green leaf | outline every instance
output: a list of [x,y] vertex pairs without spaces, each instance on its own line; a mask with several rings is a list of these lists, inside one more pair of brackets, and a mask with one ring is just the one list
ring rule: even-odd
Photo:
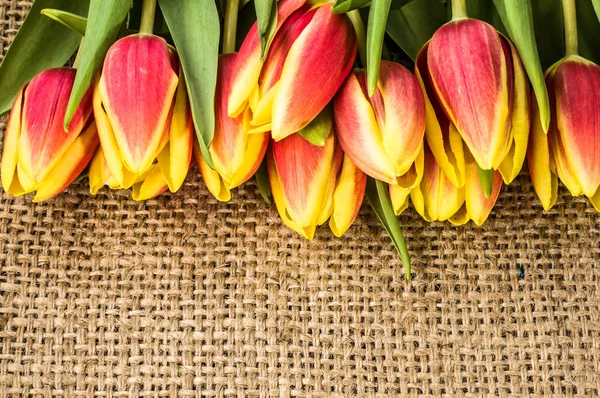
[[208,148],[214,135],[214,99],[217,75],[220,27],[217,9],[213,0],[159,0],[160,6],[177,48],[181,61],[187,85],[194,124],[202,153],[205,160],[210,167],[214,168]]
[[107,51],[116,39],[131,6],[131,0],[91,0],[85,35],[86,39],[83,44],[81,49],[78,68],[70,98],[67,107],[64,123],[66,130],[81,100],[92,83],[96,75],[100,70]]
[[258,29],[261,45],[261,60],[265,59],[271,42],[274,36],[277,23],[277,4],[276,0],[255,0],[255,8],[257,17]]
[[597,17],[600,22],[600,0],[592,0],[593,7]]
[[41,10],[41,14],[46,16],[57,22],[58,22],[81,35],[84,35],[87,23],[87,19],[78,15],[64,11],[56,9],[48,9],[50,8]]
[[387,20],[391,4],[391,0],[373,0],[370,8],[367,29],[367,70],[368,90],[369,96],[373,96],[376,90],[380,65],[383,42]]
[[41,14],[41,10],[47,8],[59,8],[74,13],[83,15],[87,14],[89,0],[36,0],[33,5],[24,22],[9,48],[0,67],[0,114],[4,113],[10,109],[20,89],[41,71],[50,68],[63,66],[71,57],[79,45],[81,39],[80,35],[64,27]]
[[341,14],[346,13],[353,10],[362,8],[371,5],[371,0],[336,0],[332,8],[333,13]]
[[581,56],[597,64],[600,64],[600,25],[592,3],[588,0],[577,0],[576,2],[577,12],[577,19],[579,52]]
[[396,10],[399,9],[413,0],[392,0],[391,4],[391,8],[392,10]]
[[384,226],[390,236],[405,266],[405,274],[407,279],[410,279],[411,275],[410,257],[404,239],[398,218],[396,217],[389,194],[389,188],[387,184],[378,180],[368,177],[366,191],[366,195],[371,205],[377,216]]
[[270,189],[270,185],[267,168],[267,162],[265,158],[255,175],[256,182],[260,193],[265,202],[269,205],[273,202],[271,200],[272,194]]
[[531,0],[494,0],[495,5],[506,29],[509,35],[518,51],[524,67],[533,87],[540,112],[541,123],[544,131],[548,130],[550,122],[550,105],[542,68],[538,53],[534,30]]
[[300,135],[312,144],[318,146],[324,146],[327,138],[332,131],[333,117],[331,106],[327,106],[305,127],[298,132]]
[[494,170],[485,170],[481,169],[477,163],[477,170],[480,183],[485,198],[489,198],[491,194],[493,186],[494,176]]
[[445,7],[439,1],[423,0],[414,0],[409,3],[398,10],[391,10],[387,21],[386,30],[391,37],[409,57],[415,60],[418,53],[422,46],[430,39],[437,29],[447,21],[447,16]]

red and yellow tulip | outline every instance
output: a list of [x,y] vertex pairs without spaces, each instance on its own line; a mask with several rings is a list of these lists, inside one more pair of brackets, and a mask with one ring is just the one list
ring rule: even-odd
[[299,134],[294,134],[277,142],[273,140],[268,157],[268,171],[271,189],[276,206],[284,224],[308,239],[313,239],[317,225],[324,224],[329,218],[329,225],[334,235],[341,236],[349,227],[355,219],[363,200],[366,184],[366,175],[356,167],[348,157],[344,155],[336,140],[335,135],[332,129],[323,146],[317,146],[310,143]]
[[228,100],[231,87],[231,78],[233,74],[233,68],[237,54],[226,54],[220,56],[215,99],[215,126],[214,137],[209,149],[215,169],[211,169],[200,154],[196,156],[205,182],[210,192],[220,201],[229,201],[231,197],[231,190],[245,182],[256,172],[264,157],[269,141],[269,132],[248,134],[245,128],[244,117],[249,114],[244,113],[232,118],[228,116],[227,111]]
[[494,172],[493,184],[490,196],[486,198],[479,182],[477,166],[472,156],[467,151],[465,167],[465,183],[463,187],[456,187],[446,175],[436,160],[430,148],[426,144],[425,151],[425,166],[424,175],[419,185],[411,190],[410,197],[417,212],[427,221],[449,221],[456,225],[461,225],[471,220],[478,226],[484,223],[489,215],[498,197],[502,184],[502,177],[498,171]]
[[193,126],[186,88],[177,55],[161,37],[144,34],[136,34],[120,39],[109,50],[106,56],[101,76],[94,92],[93,105],[101,146],[90,168],[90,184],[93,195],[105,184],[113,188],[128,188],[133,186],[133,199],[144,200],[158,195],[168,189],[174,192],[180,188],[187,174],[192,154]]
[[545,134],[539,121],[539,110],[535,101],[533,105],[534,121],[531,132],[530,145],[527,156],[529,169],[535,190],[544,208],[548,210],[556,203],[557,195],[558,177],[574,197],[584,195],[588,197],[596,209],[600,212],[600,66],[577,55],[571,55],[550,67],[546,72],[546,85],[549,91],[552,118],[548,134]]
[[75,78],[75,69],[65,67],[45,70],[39,74],[19,92],[11,111],[6,130],[1,168],[1,177],[4,190],[11,195],[18,196],[35,191],[34,203],[49,199],[57,195],[69,186],[85,168],[90,161],[98,145],[98,134],[92,116],[92,99],[91,90],[86,93],[72,119],[66,133],[63,124],[67,105]]
[[463,151],[457,137],[461,137],[479,167],[484,170],[499,170],[505,183],[510,183],[518,174],[525,159],[530,125],[529,108],[529,89],[522,64],[513,45],[490,25],[482,21],[466,18],[461,18],[450,21],[435,32],[432,39],[420,50],[414,70],[426,96],[427,108],[427,140],[435,157],[445,173],[455,186],[461,186],[464,182]]
[[257,24],[250,30],[240,50],[233,68],[234,72],[228,106],[228,114],[233,118],[247,111],[248,129],[249,133],[271,131],[272,138],[278,141],[306,127],[324,108],[331,100],[352,68],[357,49],[356,37],[348,16],[331,13],[331,3],[314,6],[301,0],[283,0],[278,7],[276,32],[264,63],[260,59],[260,43],[257,32]]
[[368,97],[367,90],[366,73],[362,70],[356,70],[348,76],[334,100],[334,116],[336,132],[343,150],[359,168],[372,177],[403,189],[409,189],[418,184],[423,168],[423,139],[426,121],[424,97],[416,79],[406,68],[396,63],[382,61],[377,89],[373,97]]

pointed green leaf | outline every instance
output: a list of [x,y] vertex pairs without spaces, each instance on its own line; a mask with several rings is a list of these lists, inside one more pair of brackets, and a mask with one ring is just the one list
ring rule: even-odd
[[368,6],[371,4],[371,0],[336,0],[332,8],[333,13],[341,14],[346,13],[350,11]]
[[593,7],[597,17],[600,22],[600,0],[592,0]]
[[366,195],[373,209],[390,236],[405,266],[406,277],[410,280],[411,274],[410,258],[402,232],[399,221],[395,214],[389,193],[389,188],[387,184],[378,180],[368,177],[366,191]]
[[86,39],[81,48],[78,68],[70,98],[67,107],[64,123],[66,129],[81,100],[92,83],[93,80],[101,68],[107,51],[117,38],[131,5],[131,0],[91,0],[86,29],[85,34]]
[[47,8],[58,8],[81,15],[87,15],[89,0],[36,0],[33,5],[24,22],[9,48],[0,67],[0,115],[10,109],[20,89],[36,75],[42,71],[49,68],[63,66],[73,54],[79,45],[81,36],[41,14],[41,10]]
[[214,132],[214,99],[217,75],[220,27],[217,9],[213,0],[159,0],[159,4],[177,48],[185,76],[194,123],[203,156],[209,166],[214,168],[208,148],[213,138]]
[[494,170],[485,170],[481,169],[477,163],[477,169],[480,185],[482,189],[485,198],[489,198],[491,194],[493,186],[494,176]]
[[534,30],[531,0],[493,0],[511,39],[518,51],[533,88],[540,112],[541,123],[544,131],[547,131],[550,123],[550,110],[549,99],[544,79],[544,76],[538,53]]
[[437,29],[447,21],[446,10],[440,2],[428,0],[414,0],[397,10],[391,10],[387,21],[386,30],[391,37],[400,47],[404,52],[414,60],[422,46],[430,39]]
[[61,10],[48,8],[41,11],[41,14],[47,16],[55,21],[60,23],[72,30],[84,36],[87,23],[87,19],[78,15]]
[[261,59],[264,60],[268,52],[268,48],[274,36],[277,23],[277,4],[276,0],[255,0],[255,8],[257,17],[258,29],[261,45]]
[[267,169],[267,164],[265,159],[257,171],[255,175],[256,182],[260,193],[264,201],[269,205],[272,203],[271,198],[272,196],[270,188],[270,184]]
[[320,113],[305,127],[298,132],[300,135],[312,144],[318,146],[324,146],[327,138],[332,130],[333,118],[331,106],[328,106]]
[[367,29],[367,70],[368,90],[369,96],[373,96],[376,90],[380,65],[383,42],[387,20],[391,4],[391,0],[373,0],[370,8]]

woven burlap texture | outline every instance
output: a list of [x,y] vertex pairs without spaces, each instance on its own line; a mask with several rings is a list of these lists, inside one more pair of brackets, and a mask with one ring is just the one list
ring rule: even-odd
[[[215,397],[451,396],[598,396],[600,392],[600,217],[585,199],[567,197],[564,188],[554,210],[544,213],[525,174],[504,190],[488,222],[481,228],[424,222],[411,210],[401,217],[413,262],[414,278],[407,282],[393,245],[366,203],[354,225],[342,239],[335,239],[325,226],[310,243],[283,226],[275,209],[264,204],[253,182],[237,190],[231,203],[223,204],[211,199],[195,167],[181,191],[141,203],[133,202],[128,191],[104,191],[92,198],[83,184],[44,204],[33,204],[30,197],[14,198],[2,193],[0,207],[0,397]],[[28,1],[0,0],[0,49],[3,55],[30,6]]]

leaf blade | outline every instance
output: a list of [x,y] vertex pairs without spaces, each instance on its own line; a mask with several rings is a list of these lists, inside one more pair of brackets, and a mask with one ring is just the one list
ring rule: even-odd
[[264,60],[268,51],[268,48],[274,36],[277,22],[277,9],[276,0],[255,0],[255,9],[257,17],[258,31],[261,44],[261,59]]
[[86,39],[81,49],[78,68],[70,98],[68,103],[64,121],[65,131],[81,101],[96,75],[100,70],[106,53],[117,37],[131,6],[132,0],[91,0],[85,35]]
[[62,66],[68,61],[79,45],[81,36],[41,14],[41,10],[45,8],[60,8],[76,14],[86,15],[89,4],[88,0],[73,1],[69,0],[38,0],[33,4],[29,13],[7,52],[0,67],[0,115],[10,109],[20,89],[36,75],[45,69]]
[[61,23],[68,28],[84,36],[87,23],[87,19],[78,15],[61,10],[57,9],[48,9],[50,8],[41,10],[41,14],[50,18],[57,22]]
[[376,90],[379,72],[383,43],[387,21],[391,5],[391,0],[373,0],[369,12],[367,31],[367,70],[368,90],[369,96],[373,96]]
[[159,0],[159,4],[178,51],[187,85],[188,94],[197,136],[203,156],[209,166],[214,168],[208,148],[214,135],[214,99],[216,84],[219,46],[220,26],[217,9],[213,0],[180,0],[176,2],[169,0]]

